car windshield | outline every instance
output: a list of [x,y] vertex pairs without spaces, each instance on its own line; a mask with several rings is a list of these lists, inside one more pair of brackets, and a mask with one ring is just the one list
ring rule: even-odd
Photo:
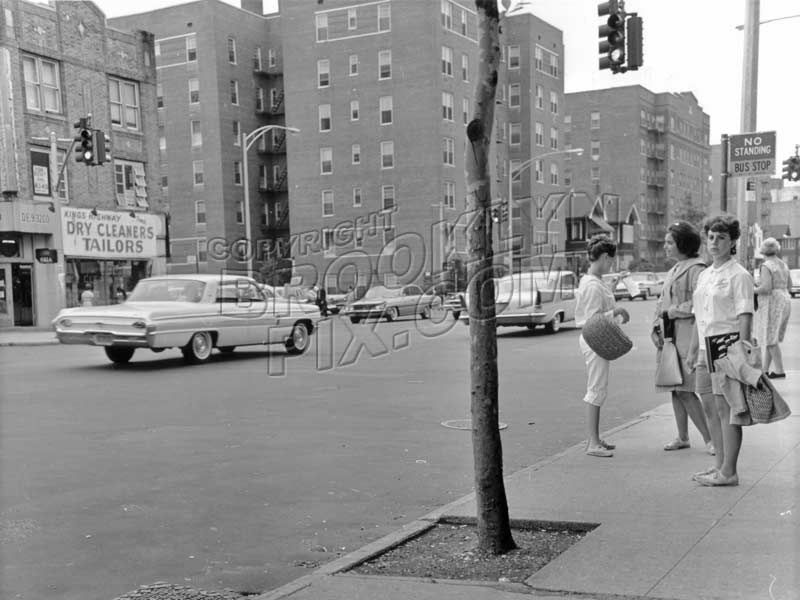
[[391,289],[381,286],[369,288],[364,296],[364,299],[371,300],[390,297],[398,297],[402,296],[403,292],[401,288]]
[[202,299],[206,284],[202,281],[182,279],[160,279],[156,280],[141,280],[128,297],[128,302],[198,302]]
[[632,274],[628,277],[634,281],[645,281],[651,278],[648,274],[634,273],[636,274]]
[[538,289],[554,289],[556,286],[557,275],[540,272],[530,272],[502,278],[497,282],[497,293],[499,297],[508,297],[512,292],[519,293],[530,293]]

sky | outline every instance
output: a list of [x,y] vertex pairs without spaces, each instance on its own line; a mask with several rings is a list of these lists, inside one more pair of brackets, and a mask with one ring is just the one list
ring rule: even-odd
[[[644,20],[644,65],[639,71],[613,75],[598,69],[598,29],[601,19],[597,14],[598,0],[525,0],[528,6],[522,10],[532,13],[563,31],[565,51],[565,92],[571,92],[639,84],[654,92],[693,92],[705,112],[710,115],[712,145],[720,142],[720,135],[741,133],[741,109],[744,32],[735,28],[744,24],[746,0],[697,0],[687,3],[674,0],[625,0],[626,12],[637,12]],[[800,36],[800,3],[796,0],[760,0],[760,20],[757,119],[756,131],[777,131],[776,175],[780,177],[782,161],[795,153],[795,145],[800,143],[800,81],[798,77],[796,44]],[[179,0],[138,0],[134,2],[115,0],[94,0],[109,18],[183,3]],[[264,0],[265,13],[277,11],[277,0]],[[238,7],[238,0],[223,0]],[[414,0],[432,2],[439,0]]]

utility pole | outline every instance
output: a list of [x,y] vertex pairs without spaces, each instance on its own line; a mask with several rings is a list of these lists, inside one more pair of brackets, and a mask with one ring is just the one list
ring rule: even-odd
[[[740,133],[748,133],[757,131],[757,103],[760,0],[745,0],[746,7],[744,29],[743,75],[742,80]],[[746,177],[737,177],[737,216],[742,232],[739,243],[739,259],[745,268],[749,267],[749,223],[746,199]]]

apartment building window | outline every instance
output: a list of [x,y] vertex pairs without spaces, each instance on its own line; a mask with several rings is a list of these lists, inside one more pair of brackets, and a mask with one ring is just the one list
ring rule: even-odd
[[242,165],[241,161],[233,161],[233,181],[235,185],[242,185]]
[[385,185],[381,187],[382,201],[382,210],[387,211],[395,209],[395,190],[393,185]]
[[466,54],[462,54],[462,59],[461,70],[462,79],[465,83],[468,81],[469,71],[469,56]]
[[519,83],[514,83],[509,85],[509,107],[514,108],[519,108],[521,100],[521,88]]
[[192,147],[197,147],[202,146],[202,139],[201,122],[198,120],[192,120],[190,123],[191,143]]
[[470,111],[470,100],[466,98],[462,98],[462,104],[463,122],[465,125],[468,124]]
[[521,173],[519,172],[519,168],[521,164],[521,160],[517,159],[512,159],[510,162],[510,174],[512,178],[512,184],[521,182]]
[[535,144],[538,146],[544,146],[543,131],[543,124],[540,122],[535,122]]
[[256,90],[255,103],[255,108],[256,112],[262,112],[265,110],[264,103],[264,89],[259,86]]
[[[395,228],[392,226],[385,226],[383,229],[383,236],[384,248],[385,250],[394,251],[394,242],[396,235]],[[388,274],[384,276],[388,278]]]
[[282,179],[283,175],[283,169],[281,165],[273,165],[272,179],[276,184]]
[[551,53],[549,57],[549,71],[550,75],[557,78],[559,74],[558,56]]
[[193,176],[193,184],[196,186],[203,185],[204,181],[204,167],[203,160],[196,160],[192,162]]
[[354,76],[358,75],[359,69],[359,64],[358,55],[354,54],[349,56],[349,75]]
[[558,165],[554,163],[550,163],[550,185],[558,185],[559,179],[558,169]]
[[464,9],[461,12],[461,34],[466,37],[468,30],[467,13]]
[[353,207],[361,207],[363,202],[362,191],[362,187],[354,187],[352,190],[352,197]]
[[536,91],[535,96],[536,104],[536,108],[540,109],[544,109],[543,103],[544,105],[544,88],[541,84],[537,84],[535,89]]
[[383,96],[379,98],[380,120],[380,124],[385,125],[392,124],[393,120],[393,96]]
[[443,150],[443,164],[451,166],[455,166],[454,157],[454,138],[444,137],[442,146]]
[[594,182],[599,182],[600,178],[600,168],[598,167],[592,167],[591,170],[591,181]]
[[61,113],[61,94],[59,72],[59,63],[37,57],[26,55],[23,58],[23,70],[25,82],[26,105],[29,110],[40,111],[50,113]]
[[244,202],[241,200],[236,202],[236,224],[244,224]]
[[236,42],[234,38],[228,37],[227,41],[228,57],[229,63],[233,64],[237,64]]
[[441,5],[441,9],[442,25],[447,29],[452,29],[452,6],[449,0],[442,0]]
[[455,209],[455,192],[456,186],[454,182],[446,181],[444,184],[444,193],[443,202],[446,207],[451,209]]
[[600,125],[600,113],[597,111],[592,111],[590,114],[590,129],[599,129]]
[[109,100],[111,119],[112,125],[132,130],[139,130],[140,117],[139,96],[139,90],[138,83],[125,81],[113,78],[109,78]]
[[448,76],[453,77],[453,49],[446,46],[442,46],[441,58],[442,64],[442,73]]
[[[239,120],[233,120],[232,124],[233,144],[235,146],[241,146],[241,128]],[[263,140],[263,135],[261,139]]]
[[234,80],[230,80],[230,99],[232,105],[239,105],[239,100],[238,81]]
[[278,108],[280,102],[279,97],[281,91],[277,88],[270,88],[270,106],[273,111]]
[[160,109],[164,108],[163,84],[159,82],[156,85],[156,98],[157,108]]
[[328,14],[326,13],[316,15],[316,40],[319,42],[328,40]]
[[186,38],[186,58],[187,62],[193,62],[197,61],[197,41],[195,35],[191,35]]
[[360,163],[360,159],[361,153],[360,148],[360,144],[353,144],[351,147],[352,164],[356,165]]
[[320,132],[326,132],[331,130],[331,104],[325,104],[318,107],[319,121],[319,128]]
[[328,147],[320,148],[320,174],[331,174],[333,169],[332,148]]
[[543,49],[537,46],[534,50],[534,61],[535,69],[542,72],[544,71],[543,64]]
[[558,150],[558,132],[557,128],[552,128],[551,126],[550,133],[550,148],[554,150]]
[[357,29],[357,8],[350,8],[347,13],[348,17],[348,30],[353,30]]
[[543,183],[543,160],[540,159],[535,161],[535,178],[538,183]]
[[333,190],[322,190],[321,194],[322,214],[323,217],[329,217],[334,216],[334,194]]
[[263,164],[259,164],[259,174],[258,187],[263,190],[267,189],[268,185],[268,170],[267,165]]
[[508,67],[510,69],[520,69],[520,45],[512,45],[508,47],[507,55]]
[[162,152],[166,152],[167,148],[167,142],[166,137],[163,133],[163,128],[159,128],[161,129],[159,139],[159,150]]
[[571,171],[565,171],[564,174],[564,185],[567,186],[571,186],[572,184],[572,175]]
[[378,55],[379,61],[379,79],[381,80],[390,79],[392,70],[392,57],[391,50],[381,50]]
[[571,115],[565,115],[563,120],[564,126],[565,131],[570,131],[571,129]]
[[200,95],[199,78],[191,78],[188,80],[189,96],[189,104],[195,104],[199,103],[200,99]]
[[510,145],[515,146],[519,146],[521,143],[521,123],[511,123],[509,126],[509,141]]
[[600,142],[594,140],[590,142],[591,152],[591,158],[595,161],[599,160],[600,156]]
[[258,45],[255,50],[254,57],[254,71],[262,71],[262,48]]
[[381,163],[381,169],[389,169],[394,167],[394,146],[393,141],[383,141],[380,143]]
[[144,164],[140,162],[135,162],[116,159],[114,161],[115,185],[117,204],[124,207],[132,207],[147,208],[149,205],[147,201],[147,187]]
[[328,87],[330,84],[330,64],[329,59],[322,59],[317,61],[318,83],[318,88]]
[[206,204],[204,200],[196,200],[195,203],[195,224],[206,224]]
[[378,31],[389,31],[391,28],[391,20],[390,3],[383,3],[378,6]]
[[558,94],[554,91],[550,91],[550,110],[553,115],[558,115]]
[[453,95],[448,92],[442,92],[442,111],[443,119],[449,121],[453,121],[453,106],[454,102]]

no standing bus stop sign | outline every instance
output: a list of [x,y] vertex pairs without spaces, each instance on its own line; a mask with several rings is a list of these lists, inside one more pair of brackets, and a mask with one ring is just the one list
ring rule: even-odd
[[734,177],[766,175],[771,176],[775,174],[776,158],[775,144],[776,140],[776,131],[752,133],[733,135],[729,136],[729,163],[728,167],[729,175]]

